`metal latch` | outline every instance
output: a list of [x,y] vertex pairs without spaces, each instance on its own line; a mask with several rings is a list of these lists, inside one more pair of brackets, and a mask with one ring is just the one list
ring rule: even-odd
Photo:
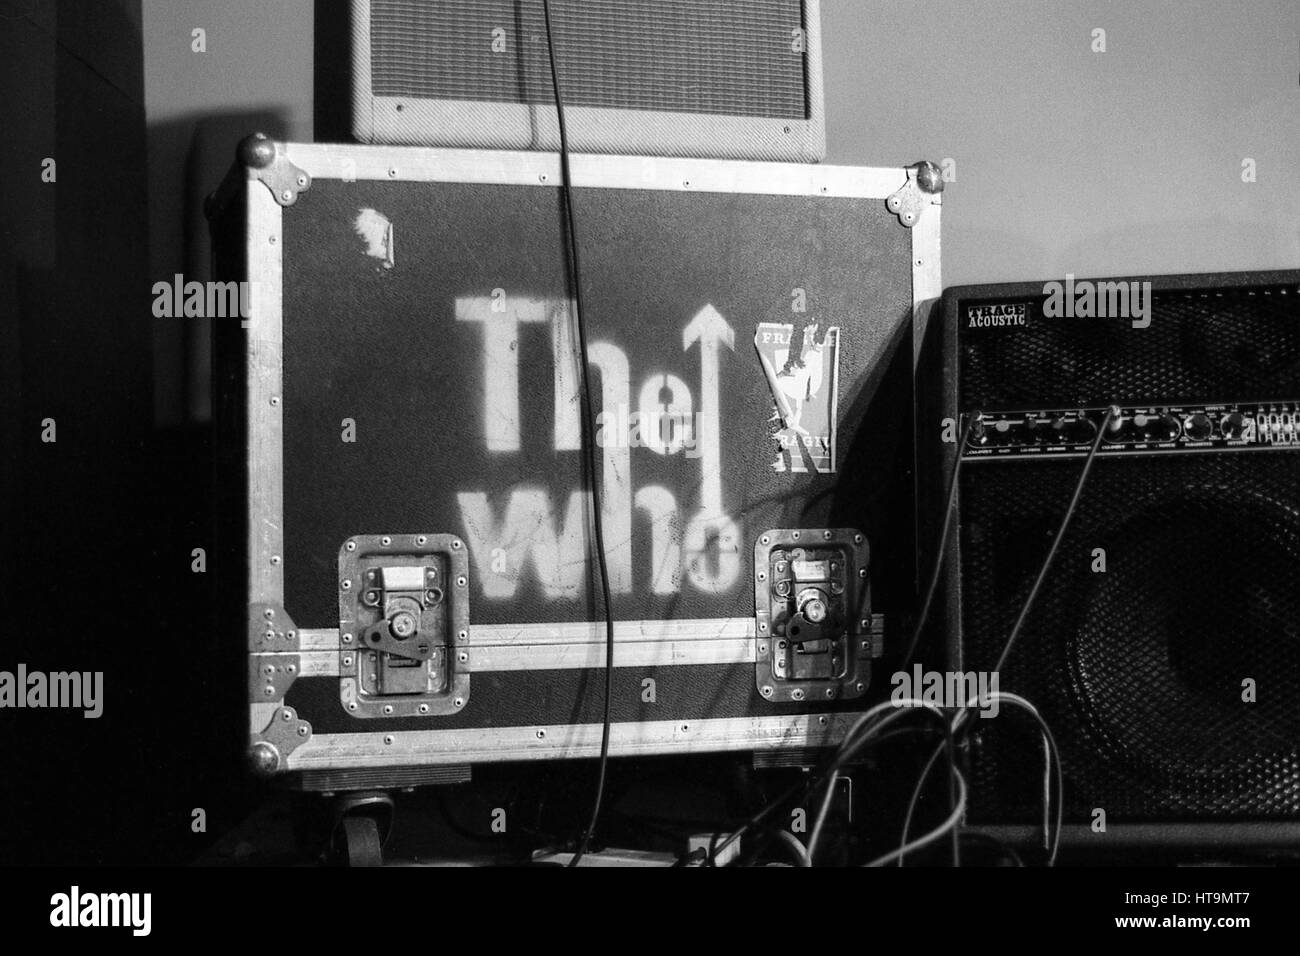
[[446,534],[361,535],[349,539],[340,551],[340,693],[343,706],[356,717],[432,716],[458,712],[469,700],[468,559],[462,540]]
[[772,701],[802,701],[859,697],[867,691],[872,651],[868,545],[864,535],[855,529],[777,529],[762,534],[755,547],[754,577],[756,605],[756,682],[762,697]]

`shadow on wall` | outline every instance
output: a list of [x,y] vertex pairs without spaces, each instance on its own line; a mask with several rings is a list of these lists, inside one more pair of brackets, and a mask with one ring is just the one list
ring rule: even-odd
[[[203,206],[206,196],[214,190],[234,163],[237,143],[252,132],[264,132],[275,138],[287,138],[289,125],[281,111],[253,110],[220,114],[199,114],[150,125],[148,130],[149,198],[151,235],[150,282],[171,282],[177,273],[187,281],[207,282],[211,277],[210,244]],[[206,318],[154,317],[155,417],[160,424],[205,423],[211,420],[210,320]]]
[[314,129],[316,142],[351,142],[351,62],[352,50],[350,5],[333,0],[315,0],[314,114]]

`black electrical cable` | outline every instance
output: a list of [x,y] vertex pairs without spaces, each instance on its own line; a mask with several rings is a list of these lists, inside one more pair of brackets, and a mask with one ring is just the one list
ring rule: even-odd
[[560,141],[561,186],[568,260],[573,291],[578,360],[581,383],[580,397],[581,433],[586,475],[591,487],[591,517],[606,631],[606,651],[601,748],[597,787],[590,818],[569,866],[577,866],[586,853],[599,818],[605,791],[611,726],[611,709],[614,644],[614,623],[606,557],[592,415],[593,404],[588,365],[588,349],[583,316],[581,276],[575,222],[566,117],[555,52],[549,0],[543,0],[543,6],[549,63],[556,106]]
[[[869,743],[878,744],[899,734],[884,734],[873,738],[872,734],[881,729],[887,717],[892,724],[894,718],[912,712],[900,710],[882,717],[880,721],[859,729],[858,733],[846,736],[823,769],[810,780],[801,780],[788,788],[750,817],[730,834],[727,838],[710,849],[706,862],[710,866],[718,855],[747,832],[760,824],[772,813],[801,791],[814,792]],[[907,728],[907,732],[925,732],[934,728],[918,727]],[[915,708],[924,713],[934,713],[927,708]],[[850,747],[850,736],[854,742]]]
[[1110,406],[1104,415],[1077,481],[1070,501],[1030,591],[1022,605],[1020,612],[1004,647],[992,670],[993,673],[999,673],[1005,664],[1036,601],[1039,592],[1053,563],[1058,549],[1070,525],[1106,431],[1112,421],[1119,415],[1120,411],[1116,406]]
[[[996,673],[1001,671],[1035,603],[1042,585],[1051,567],[1060,544],[1070,525],[1107,429],[1121,411],[1115,406],[1110,406],[1104,415],[1076,483],[1072,496],[1055,535],[1032,586],[1023,604],[1007,641],[992,671]],[[912,795],[904,825],[905,833],[930,770],[946,744],[940,744],[931,755],[924,768]],[[958,736],[963,739],[971,723],[967,722]],[[898,866],[903,866],[904,856],[899,856]],[[950,750],[949,756],[950,762],[956,757]]]
[[966,422],[959,436],[955,460],[950,471],[946,508],[935,551],[933,567],[908,647],[901,661],[901,665],[904,669],[910,664],[917,649],[934,600],[942,573],[946,548],[955,514],[960,475],[965,448],[975,421],[979,417],[977,413],[967,417]]

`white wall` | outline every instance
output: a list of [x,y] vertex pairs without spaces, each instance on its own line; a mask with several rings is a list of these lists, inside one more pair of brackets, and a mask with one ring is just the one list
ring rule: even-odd
[[[943,261],[945,284],[1092,275],[1300,267],[1300,3],[1291,0],[880,0],[822,0],[830,163],[888,165],[955,158],[958,178],[945,191]],[[1106,30],[1107,53],[1091,52],[1093,28]],[[1242,160],[1256,160],[1258,182],[1242,183]]]

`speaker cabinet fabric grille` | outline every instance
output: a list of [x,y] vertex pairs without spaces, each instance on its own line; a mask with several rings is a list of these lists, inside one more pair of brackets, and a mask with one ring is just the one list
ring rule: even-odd
[[[566,105],[799,119],[809,116],[804,57],[792,53],[792,31],[803,28],[802,0],[656,0],[653,4],[631,0],[554,0],[552,17]],[[371,0],[372,87],[375,95],[523,103],[554,103],[542,3],[513,0],[461,0],[455,3],[431,3],[426,0]],[[493,52],[492,29],[504,30],[505,53]]]
[[[570,149],[578,153],[816,162],[826,156],[818,0],[551,0],[553,34]],[[559,148],[558,121],[542,0],[352,0],[353,134],[365,143],[553,151]]]
[[961,387],[966,409],[1057,408],[1080,404],[1240,400],[1294,396],[1300,363],[1300,293],[1293,286],[1277,285],[1258,288],[1154,291],[1149,328],[1134,328],[1130,318],[1045,318],[1041,299],[1030,302],[1026,326],[986,330],[963,337]]
[[[1274,818],[1300,815],[1300,509],[1300,451],[1280,451],[1098,460],[1050,577],[1000,678],[1002,688],[1030,698],[1054,730],[1065,765],[1068,818],[1086,821],[1093,808],[1104,807],[1111,821],[1180,821],[1213,818]],[[991,669],[1001,650],[1072,494],[1081,461],[1074,459],[971,466],[962,483],[964,669]],[[1041,743],[1020,723],[999,719],[976,739],[973,807],[996,822],[1030,822],[1041,817]],[[1257,702],[1244,704],[1242,680],[1256,681]],[[1092,571],[1097,548],[1105,549],[1106,571]]]
[[[1233,823],[1300,819],[1300,441],[1268,447],[1178,444],[1099,453],[1045,585],[999,678],[1000,690],[1022,694],[1039,708],[1057,739],[1064,766],[1066,822],[1089,823],[1096,808],[1105,809],[1108,823]],[[1105,408],[1296,402],[1300,399],[1300,273],[1125,278],[1125,287],[1150,280],[1150,313],[1101,318],[1047,315],[1047,285],[974,286],[947,290],[941,349],[945,415]],[[967,672],[994,667],[1067,509],[1085,460],[1082,456],[1030,452],[967,457],[961,472],[955,542],[948,556],[947,643],[951,659]],[[1043,744],[1033,724],[1005,708],[997,720],[978,720],[970,751],[971,821],[986,824],[1031,824],[1042,820]],[[938,497],[922,513],[942,518]],[[1254,703],[1242,698],[1253,685]]]

